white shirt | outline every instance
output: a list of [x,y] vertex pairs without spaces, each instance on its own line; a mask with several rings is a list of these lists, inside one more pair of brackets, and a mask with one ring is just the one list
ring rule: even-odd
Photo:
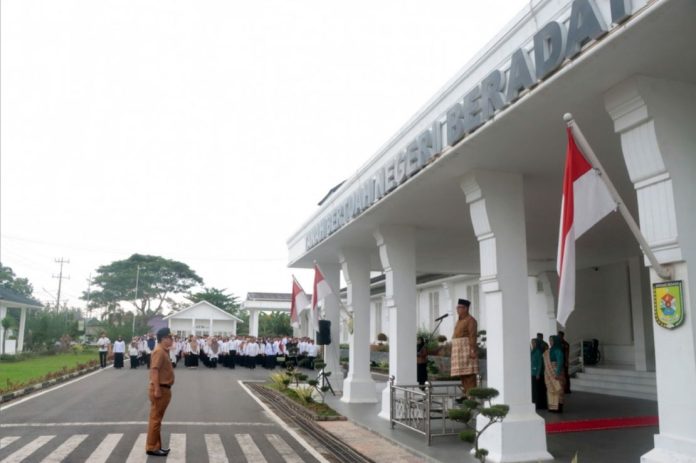
[[308,347],[308,353],[307,355],[311,357],[316,357],[318,353],[318,346],[314,344],[309,344]]
[[125,342],[122,340],[118,340],[114,343],[113,352],[116,353],[125,353]]
[[130,346],[129,349],[129,355],[137,357],[139,352],[137,347]]
[[111,344],[110,340],[106,337],[100,337],[97,342],[97,344],[99,347],[99,351],[102,352],[107,352],[110,344]]
[[258,344],[253,342],[252,342],[247,345],[246,350],[246,355],[251,356],[257,356],[259,353],[260,348]]
[[273,346],[274,345],[269,342],[265,344],[265,348],[264,352],[266,356],[270,355],[270,356],[274,355],[274,351]]

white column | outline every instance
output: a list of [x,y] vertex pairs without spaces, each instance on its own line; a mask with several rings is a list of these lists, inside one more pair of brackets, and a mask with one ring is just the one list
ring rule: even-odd
[[258,310],[253,309],[249,309],[249,336],[258,337],[258,325],[259,321],[258,316],[259,318]]
[[18,336],[17,347],[17,352],[19,353],[23,351],[24,335],[26,323],[27,307],[21,307]]
[[641,258],[635,257],[628,260],[628,267],[631,308],[634,348],[634,357],[635,369],[638,371],[654,371],[654,342],[652,333],[651,312],[647,297],[649,293],[650,282],[649,281],[648,272],[643,273],[644,268],[641,268]]
[[[490,427],[482,436],[480,444],[489,451],[488,459],[493,462],[510,461],[526,462],[553,459],[547,450],[544,420],[536,414],[531,398],[529,340],[528,280],[523,187],[522,175],[494,172],[471,172],[462,179],[461,186],[469,205],[474,231],[479,242],[480,252],[480,282],[487,314],[487,376],[488,386],[496,389],[501,393],[495,402],[510,405],[509,413],[503,422]],[[479,428],[487,421],[480,417],[478,424]]]
[[[636,190],[641,230],[660,263],[670,265],[673,274],[672,279],[683,281],[685,318],[683,325],[673,330],[662,328],[653,321],[659,419],[660,423],[659,433],[655,437],[655,447],[641,458],[642,463],[696,461],[696,395],[685,391],[696,382],[696,277],[690,279],[689,272],[695,273],[696,255],[696,241],[693,234],[696,229],[696,216],[693,212],[693,201],[696,196],[696,130],[696,87],[682,83],[637,76],[621,83],[605,95],[606,108],[613,120],[615,131],[620,134],[622,150],[629,176]],[[650,275],[651,284],[662,281],[652,269]]]
[[195,316],[193,319],[192,317],[191,328],[191,333],[192,335],[196,335],[196,327],[195,323],[196,321]]
[[[380,226],[374,235],[379,249],[380,258],[385,276],[385,306],[389,316],[388,338],[389,346],[389,373],[395,377],[395,384],[416,385],[416,354],[415,349],[417,326],[417,305],[415,247],[415,233],[412,228],[396,226]],[[389,387],[383,390],[381,410],[379,416],[386,419],[390,417]]]
[[212,336],[213,336],[213,320],[211,317],[209,320],[209,335]]
[[349,334],[349,370],[348,375],[343,384],[343,396],[341,400],[348,403],[377,403],[375,384],[372,379],[370,369],[370,256],[368,251],[363,249],[343,249],[340,256],[343,274],[347,287],[347,308],[353,315],[353,334]]
[[[5,338],[5,331],[0,325],[0,352],[4,352]],[[3,306],[0,305],[0,321],[6,317],[7,315],[7,307]]]
[[[320,263],[321,270],[327,282],[334,291],[338,293],[335,296],[330,296],[324,299],[323,304],[324,319],[331,322],[331,344],[324,347],[324,360],[326,364],[326,371],[333,373],[330,378],[332,386],[335,390],[342,390],[343,385],[340,374],[341,370],[340,363],[340,307],[338,298],[340,287],[340,274],[341,266],[337,263]],[[314,334],[313,338],[316,338],[316,334],[313,329]]]

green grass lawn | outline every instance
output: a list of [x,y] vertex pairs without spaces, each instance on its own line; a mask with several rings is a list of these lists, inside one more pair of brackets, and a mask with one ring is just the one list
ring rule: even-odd
[[84,364],[91,360],[98,359],[98,353],[95,351],[86,351],[78,354],[68,353],[41,357],[13,362],[0,362],[0,389],[8,387],[8,380],[14,383],[31,383],[49,373],[59,371],[64,367],[69,369],[77,366],[77,364]]

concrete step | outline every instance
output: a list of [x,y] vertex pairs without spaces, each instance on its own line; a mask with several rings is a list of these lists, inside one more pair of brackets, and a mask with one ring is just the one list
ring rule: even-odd
[[630,367],[615,365],[599,367],[587,367],[584,372],[580,372],[572,379],[571,386],[573,390],[618,396],[652,400],[657,400],[655,372],[636,371]]
[[580,372],[575,375],[577,379],[600,384],[605,384],[619,386],[624,385],[632,385],[647,386],[653,389],[656,389],[656,378],[653,376],[624,376],[620,375],[598,374],[584,372],[580,374]]
[[584,370],[584,374],[592,375],[611,376],[617,376],[629,378],[656,378],[655,372],[637,371],[633,370],[633,369],[613,367],[586,367]]
[[578,379],[571,380],[571,388],[573,391],[577,391],[609,395],[622,397],[626,397],[656,401],[657,399],[657,394],[654,388],[647,390],[631,390],[627,388],[605,387],[592,382],[591,384]]

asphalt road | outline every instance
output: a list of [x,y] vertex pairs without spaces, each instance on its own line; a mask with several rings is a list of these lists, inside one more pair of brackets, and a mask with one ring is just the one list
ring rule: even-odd
[[263,380],[268,374],[267,370],[230,369],[220,368],[214,370],[203,367],[194,370],[180,367],[175,370],[176,379],[170,404],[164,419],[162,436],[165,447],[169,445],[172,449],[169,458],[145,456],[144,439],[149,411],[147,370],[143,367],[133,370],[127,366],[120,370],[108,368],[80,378],[76,381],[11,402],[0,408],[0,463],[31,462],[107,462],[111,463],[160,462],[222,463],[227,462],[317,462],[317,454],[295,439],[296,434],[280,424],[255,401],[238,381],[243,380]]

